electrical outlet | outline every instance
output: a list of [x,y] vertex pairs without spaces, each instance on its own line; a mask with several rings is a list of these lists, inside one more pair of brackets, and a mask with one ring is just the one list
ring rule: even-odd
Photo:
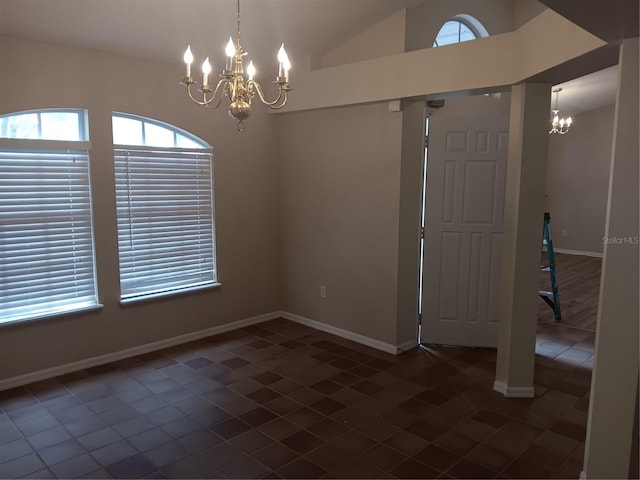
[[325,285],[321,285],[320,288],[320,298],[325,299],[327,298],[327,290]]
[[566,229],[562,229],[561,233],[562,237],[567,237],[568,233]]

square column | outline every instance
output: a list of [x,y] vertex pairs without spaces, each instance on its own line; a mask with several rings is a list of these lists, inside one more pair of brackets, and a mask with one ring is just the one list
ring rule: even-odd
[[[593,374],[592,379],[584,463],[582,478],[629,478],[631,460],[638,462],[637,443],[633,446],[634,425],[637,421],[637,406],[639,363],[639,248],[639,166],[640,150],[638,142],[639,122],[639,39],[624,40],[621,48],[613,146],[601,281]],[[637,462],[631,472],[638,469]]]
[[512,87],[509,141],[504,219],[504,228],[497,363],[494,389],[508,397],[534,397],[534,374],[540,258],[542,247],[542,232],[544,216],[547,171],[550,101],[550,84],[526,83]]

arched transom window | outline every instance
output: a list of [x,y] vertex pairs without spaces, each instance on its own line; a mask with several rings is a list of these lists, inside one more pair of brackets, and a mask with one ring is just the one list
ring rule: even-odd
[[476,19],[470,15],[464,14],[460,14],[445,22],[439,31],[434,42],[433,47],[448,45],[477,39],[483,37],[487,37],[489,34],[482,24]]

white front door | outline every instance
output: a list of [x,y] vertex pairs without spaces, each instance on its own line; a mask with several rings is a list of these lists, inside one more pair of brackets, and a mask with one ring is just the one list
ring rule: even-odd
[[423,343],[491,347],[497,347],[499,297],[503,234],[503,214],[508,141],[508,115],[484,117],[476,116],[451,116],[442,111],[431,116],[429,124],[429,140],[425,208],[425,230],[421,338]]

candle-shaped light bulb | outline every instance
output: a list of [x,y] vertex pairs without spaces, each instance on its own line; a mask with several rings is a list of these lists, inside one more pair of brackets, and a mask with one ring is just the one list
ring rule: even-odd
[[236,49],[236,48],[233,41],[231,37],[230,37],[226,47],[225,52],[228,57],[232,57],[235,55]]
[[189,45],[186,50],[184,54],[184,61],[186,64],[186,76],[189,77],[191,76],[191,65],[194,59]]
[[251,60],[247,68],[247,72],[249,80],[250,81],[252,81],[254,78],[256,71],[256,69],[252,61]]
[[233,41],[231,37],[230,37],[225,50],[226,56],[228,57],[227,62],[227,70],[232,70],[233,66],[233,58],[236,52],[236,48]]
[[[290,64],[287,53],[284,48],[284,42],[280,48],[278,52],[277,57],[279,64],[279,77],[285,77],[285,71],[290,68]],[[286,68],[285,70],[285,66],[289,66]]]
[[572,118],[570,117],[569,116],[566,123],[568,128],[569,127],[570,127],[572,123]]
[[207,57],[203,63],[202,65],[203,79],[203,86],[208,85],[208,76],[212,69],[212,67],[209,61],[209,57]]
[[559,116],[556,114],[553,119],[553,124],[556,125],[559,123]]
[[289,62],[288,56],[286,52],[284,47],[284,43],[283,43],[280,48],[278,52],[278,57],[277,57],[279,62],[284,64]]

